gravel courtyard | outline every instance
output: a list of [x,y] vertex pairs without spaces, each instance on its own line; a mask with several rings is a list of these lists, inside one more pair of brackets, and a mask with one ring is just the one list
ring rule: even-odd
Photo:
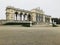
[[60,45],[60,27],[27,27],[13,26],[0,26],[0,45]]

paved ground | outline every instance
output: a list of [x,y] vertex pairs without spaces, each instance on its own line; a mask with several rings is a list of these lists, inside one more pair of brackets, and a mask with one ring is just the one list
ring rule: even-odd
[[13,26],[0,26],[0,45],[60,45],[60,27],[27,27]]

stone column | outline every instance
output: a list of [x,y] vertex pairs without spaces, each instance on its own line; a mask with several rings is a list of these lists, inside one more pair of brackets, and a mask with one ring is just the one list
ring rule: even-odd
[[26,20],[25,19],[25,12],[23,12],[22,17],[22,21]]
[[22,22],[24,19],[24,15],[22,15]]
[[50,23],[52,23],[52,18],[50,16]]
[[39,14],[39,23],[41,20],[41,16]]
[[20,21],[22,21],[22,15],[20,15]]
[[16,15],[16,21],[17,19],[17,13]]
[[20,20],[20,15],[18,13],[17,18],[17,20]]
[[25,20],[28,20],[28,15],[25,15]]
[[25,13],[24,15],[24,22],[25,20]]
[[20,15],[20,21],[22,21],[22,15]]
[[14,20],[16,20],[16,14],[14,14]]
[[23,19],[23,13],[21,11],[20,16],[20,21],[24,20]]
[[43,23],[45,23],[45,15],[43,15]]

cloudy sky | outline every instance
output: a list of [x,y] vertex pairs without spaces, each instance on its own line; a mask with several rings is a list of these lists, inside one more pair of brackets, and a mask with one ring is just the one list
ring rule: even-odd
[[17,8],[28,10],[30,10],[37,7],[40,7],[40,9],[43,9],[45,13],[45,14],[50,15],[53,17],[57,17],[60,18],[60,7],[59,3],[60,5],[60,0],[0,0],[0,19],[5,19],[6,15],[5,14],[5,8],[8,6],[13,6]]

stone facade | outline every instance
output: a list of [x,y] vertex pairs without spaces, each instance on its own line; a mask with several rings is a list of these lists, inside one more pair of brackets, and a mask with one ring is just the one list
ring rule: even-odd
[[33,9],[30,11],[22,9],[19,9],[14,7],[8,6],[6,9],[6,20],[12,20],[13,22],[13,20],[26,21],[30,21],[38,23],[43,23],[41,22],[46,23],[50,23],[51,21],[51,16],[45,15],[43,10],[38,9],[40,8]]

